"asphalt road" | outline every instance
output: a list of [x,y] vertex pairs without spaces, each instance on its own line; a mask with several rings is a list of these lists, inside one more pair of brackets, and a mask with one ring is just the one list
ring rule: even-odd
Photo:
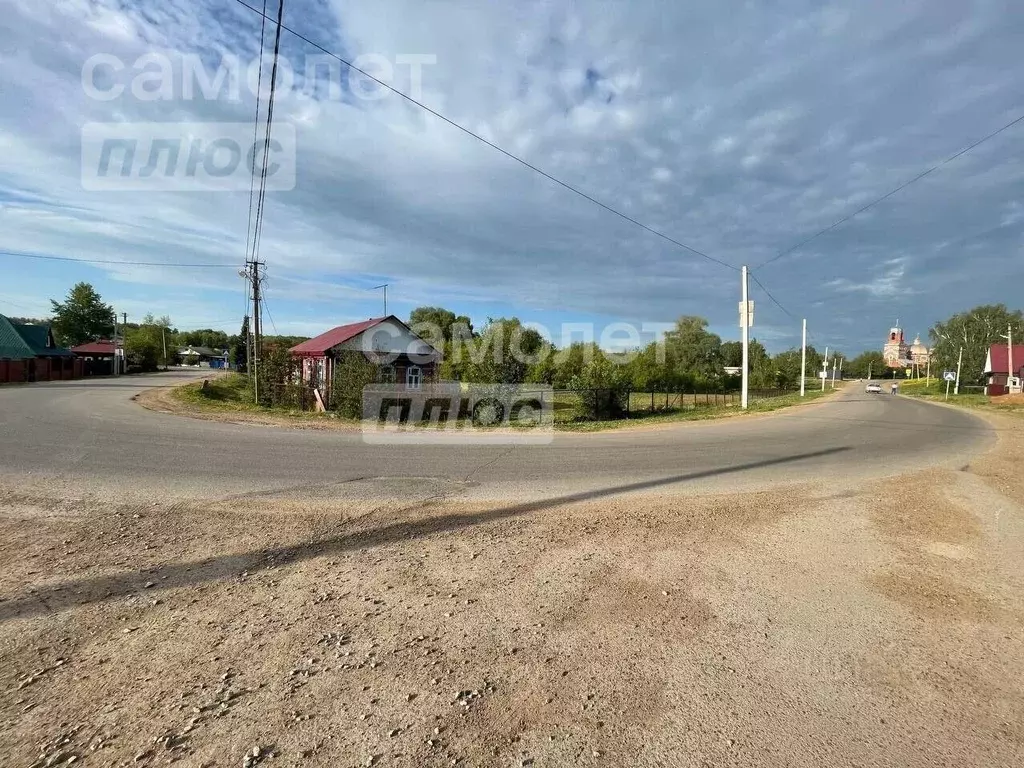
[[854,383],[833,399],[770,415],[591,434],[558,433],[549,445],[509,445],[501,442],[485,445],[368,445],[358,432],[297,430],[196,420],[147,411],[130,399],[146,387],[165,386],[198,374],[174,371],[153,376],[87,380],[0,388],[0,476],[9,485],[78,485],[84,493],[109,491],[202,498],[252,494],[398,500],[443,497],[510,500],[590,498],[629,492],[688,492],[694,490],[746,490],[781,483],[821,480],[838,486],[930,465],[961,466],[995,439],[990,426],[971,414],[899,396],[866,394]]

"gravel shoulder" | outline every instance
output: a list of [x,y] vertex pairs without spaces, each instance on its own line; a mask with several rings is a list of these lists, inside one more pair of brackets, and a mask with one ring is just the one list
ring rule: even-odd
[[1019,564],[1024,556],[1024,435],[1019,418],[987,415],[1000,437],[997,448],[960,469],[931,469],[867,483],[840,478],[757,493],[684,496],[646,494],[559,506],[413,500],[373,503],[289,494],[235,496],[214,502],[117,502],[67,489],[51,496],[0,489],[0,738],[7,765],[82,765],[297,766],[626,766],[1017,765],[1024,746],[1024,581]]

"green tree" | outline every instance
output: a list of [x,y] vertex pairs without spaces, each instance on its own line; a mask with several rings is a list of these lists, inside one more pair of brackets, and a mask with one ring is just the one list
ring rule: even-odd
[[862,353],[844,364],[844,374],[850,377],[866,379],[870,378],[883,378],[888,371],[885,359],[882,353],[876,350],[870,350]]
[[672,367],[679,383],[701,384],[705,386],[720,381],[723,375],[722,343],[720,337],[707,330],[708,322],[703,318],[695,316],[684,316],[677,319],[676,327],[665,335],[666,350]]
[[663,390],[672,386],[671,378],[668,367],[664,358],[659,359],[659,343],[651,342],[641,350],[637,351],[624,368],[624,374],[627,378],[632,389],[639,391]]
[[228,335],[223,331],[211,329],[202,329],[198,330],[180,332],[177,336],[178,343],[183,346],[203,346],[219,350],[228,347]]
[[124,338],[125,352],[128,367],[146,372],[154,371],[161,367],[167,368],[177,351],[167,338],[170,326],[170,319],[165,316],[157,318],[148,313],[137,327],[130,327],[126,329]]
[[363,390],[366,386],[380,381],[380,367],[365,355],[358,352],[351,352],[341,356],[335,366],[331,392],[331,407],[342,415],[349,418],[361,418]]
[[570,346],[556,352],[554,359],[555,373],[553,380],[553,386],[557,389],[567,389],[574,377],[581,374],[588,360],[592,358],[601,351],[594,343],[574,342]]
[[457,333],[457,329],[468,330],[469,334],[473,335],[473,324],[468,316],[458,316],[453,312],[441,307],[424,306],[416,308],[410,313],[409,326],[418,334],[439,348],[443,342],[451,342]]
[[471,350],[471,381],[490,383],[518,384],[525,382],[532,367],[538,364],[546,350],[543,338],[537,330],[523,326],[518,318],[508,318],[490,319],[477,340],[475,348]]
[[1010,310],[1003,304],[979,306],[955,315],[944,321],[936,323],[929,332],[932,348],[932,371],[956,370],[960,349],[964,349],[961,382],[981,383],[987,354],[991,345],[1006,342],[1007,328],[1012,328],[1014,340],[1024,341],[1024,313],[1020,310]]
[[576,374],[569,383],[569,388],[577,393],[576,417],[581,418],[606,419],[620,418],[625,412],[629,390],[629,383],[624,366],[613,361],[600,350],[595,348],[594,353],[586,363],[580,373]]
[[728,341],[721,344],[723,367],[742,367],[742,341]]
[[112,335],[114,315],[112,307],[104,302],[90,283],[80,282],[71,289],[63,302],[51,300],[53,315],[51,328],[59,344],[69,347]]
[[248,356],[249,326],[249,318],[245,315],[238,337],[236,337],[235,342],[231,349],[231,359],[237,371],[247,373]]

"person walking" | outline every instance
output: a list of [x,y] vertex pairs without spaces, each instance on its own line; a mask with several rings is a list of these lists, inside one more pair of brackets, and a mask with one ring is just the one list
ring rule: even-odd
[[891,385],[891,394],[893,394],[894,395],[898,393],[898,383],[894,380]]

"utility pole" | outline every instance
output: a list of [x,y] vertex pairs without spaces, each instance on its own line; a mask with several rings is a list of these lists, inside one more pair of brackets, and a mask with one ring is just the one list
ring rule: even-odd
[[868,382],[870,382],[872,377],[872,371],[873,361],[869,361]]
[[253,309],[251,332],[252,343],[247,345],[247,360],[250,365],[249,375],[253,384],[254,396],[257,402],[259,401],[259,387],[258,372],[261,360],[262,339],[261,318],[261,297],[260,288],[262,277],[260,270],[261,266],[265,266],[264,262],[254,260],[246,262],[246,277],[251,280]]
[[824,392],[825,388],[825,382],[827,377],[828,359],[828,348],[826,345],[825,354],[823,361],[823,368],[821,374],[821,391]]
[[120,375],[119,370],[118,356],[117,352],[118,348],[117,334],[118,324],[116,310],[113,314],[113,327],[114,325],[113,336],[113,375],[116,376]]
[[806,357],[807,321],[805,317],[802,322],[802,340],[801,363],[801,378],[800,393],[801,397],[805,397]]
[[747,265],[743,265],[741,270],[742,294],[742,301],[740,307],[741,330],[742,336],[742,366],[741,389],[741,408],[745,410],[748,406],[749,380],[749,326],[748,279]]
[[956,380],[954,390],[954,394],[957,395],[959,394],[960,381],[962,365],[963,347],[960,347],[958,362]]
[[1008,324],[1008,332],[1007,336],[1008,342],[1008,368],[1007,393],[1011,392],[1011,382],[1014,377],[1013,355],[1012,336],[1012,324]]
[[[244,317],[243,325],[245,329],[246,337],[245,341],[246,359],[246,375],[251,376],[251,345],[252,347],[251,336],[250,318],[247,313]],[[247,287],[247,295],[248,293],[248,285]]]
[[831,388],[835,390],[835,385],[837,366],[837,362],[836,358],[833,358],[833,364],[832,377]]
[[122,311],[122,358],[125,370],[127,369],[127,361],[125,345],[127,330],[127,313]]
[[930,386],[930,373],[931,357],[929,353],[929,355],[927,363],[926,386]]
[[167,369],[167,357],[166,334],[166,327],[161,326],[162,341],[163,351],[163,355],[165,370]]

